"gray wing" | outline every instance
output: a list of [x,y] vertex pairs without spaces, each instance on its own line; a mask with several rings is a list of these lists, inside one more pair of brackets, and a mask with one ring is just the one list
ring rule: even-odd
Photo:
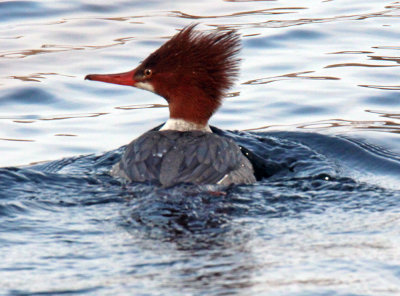
[[[124,177],[131,181],[141,182],[150,181],[166,187],[179,183],[210,184],[215,184],[223,180],[222,184],[227,184],[227,180],[232,183],[252,183],[254,178],[251,165],[248,160],[244,157],[239,148],[232,140],[210,133],[194,131],[189,132],[169,131],[152,131],[143,135],[129,144],[122,159],[113,170],[113,174]],[[249,167],[251,172],[251,178],[248,175],[243,178],[244,170],[249,171]],[[233,175],[235,178],[231,181]]]

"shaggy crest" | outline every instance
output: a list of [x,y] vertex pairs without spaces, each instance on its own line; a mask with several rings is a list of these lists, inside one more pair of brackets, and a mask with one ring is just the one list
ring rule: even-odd
[[167,74],[173,72],[175,81],[169,81],[168,85],[172,86],[171,83],[182,84],[183,81],[191,84],[195,84],[200,88],[206,91],[206,95],[218,101],[233,84],[239,73],[239,60],[237,56],[241,46],[240,41],[240,36],[234,30],[209,33],[205,33],[193,30],[197,25],[191,25],[186,27],[149,56],[140,66],[137,70],[137,74],[146,69],[153,69],[153,78],[158,74]]
[[[220,105],[222,98],[233,84],[239,73],[239,61],[237,55],[241,47],[239,34],[232,30],[209,33],[205,33],[194,30],[197,25],[190,25],[174,36],[146,59],[142,63],[136,70],[136,76],[145,77],[145,71],[151,70],[152,74],[150,78],[144,81],[151,83],[157,93],[166,98],[170,105],[171,118],[183,118],[192,121],[203,123],[207,121]],[[185,111],[179,110],[181,106],[176,106],[178,102],[185,105]]]

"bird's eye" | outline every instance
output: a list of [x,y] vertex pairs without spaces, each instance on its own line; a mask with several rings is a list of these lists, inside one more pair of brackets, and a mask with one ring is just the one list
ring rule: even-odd
[[152,70],[150,69],[145,69],[144,72],[144,74],[146,77],[147,78],[151,77],[152,73]]

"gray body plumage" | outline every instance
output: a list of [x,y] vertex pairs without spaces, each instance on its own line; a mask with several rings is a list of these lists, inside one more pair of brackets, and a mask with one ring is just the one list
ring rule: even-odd
[[121,161],[113,167],[111,174],[135,182],[145,182],[149,181],[165,187],[181,183],[230,185],[231,184],[250,184],[256,181],[252,165],[246,157],[242,154],[238,145],[230,139],[209,132],[195,131],[180,131],[167,130],[163,131],[149,131],[133,141],[128,145]]

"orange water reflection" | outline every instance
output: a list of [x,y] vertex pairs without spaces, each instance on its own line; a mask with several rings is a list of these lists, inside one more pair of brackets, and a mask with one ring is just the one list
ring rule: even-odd
[[56,76],[71,77],[75,77],[70,75],[65,75],[57,73],[32,73],[32,74],[21,76],[9,76],[9,78],[15,79],[26,82],[40,82],[41,80],[46,78],[46,76]]
[[68,51],[74,51],[92,49],[100,49],[114,46],[118,45],[122,45],[131,40],[135,37],[124,37],[120,38],[113,39],[112,43],[100,45],[89,45],[75,46],[71,46],[52,44],[43,44],[40,49],[17,50],[15,51],[6,51],[0,52],[0,58],[16,59],[20,59],[40,54],[52,53]]
[[56,115],[45,117],[39,117],[36,119],[28,119],[26,120],[22,118],[18,118],[10,116],[11,117],[0,117],[0,120],[12,120],[12,122],[19,123],[33,123],[37,121],[45,121],[62,120],[69,119],[86,118],[90,118],[97,117],[109,114],[110,113],[104,112],[97,112],[99,113],[74,114]]
[[35,140],[28,139],[24,139],[8,138],[0,138],[0,141],[4,141],[17,142],[35,142]]
[[[327,120],[321,120],[313,122],[308,122],[299,124],[287,125],[268,125],[256,128],[246,129],[248,131],[274,130],[278,129],[282,130],[293,129],[314,130],[315,131],[329,130],[329,131],[334,133],[336,132],[340,133],[344,132],[361,131],[366,130],[383,132],[394,133],[400,133],[400,121],[392,120],[357,120],[335,119],[329,119]],[[380,117],[384,117],[394,119],[400,119],[400,113],[387,113],[369,110],[366,110],[366,112],[375,113],[380,115]]]
[[327,68],[345,67],[396,67],[399,65],[383,65],[373,64],[355,63],[341,63],[339,64],[334,64],[326,66],[324,67]]
[[400,90],[400,85],[394,86],[375,85],[358,85],[361,87],[371,88],[383,90]]
[[168,105],[164,104],[139,104],[141,105],[136,104],[136,105],[118,106],[113,108],[118,109],[125,110],[142,109],[161,108],[168,107]]
[[302,71],[304,72],[291,73],[278,76],[269,77],[250,80],[243,83],[241,84],[266,84],[277,81],[284,80],[288,78],[310,79],[313,80],[340,80],[340,78],[331,76],[317,76],[303,75],[306,74],[314,73],[316,71]]
[[179,11],[171,11],[171,16],[176,17],[192,19],[200,19],[217,18],[232,17],[252,15],[271,15],[288,14],[295,13],[297,9],[298,10],[308,9],[305,7],[284,7],[282,8],[274,8],[258,10],[246,11],[239,12],[235,13],[220,15],[204,15],[206,16],[193,15]]

